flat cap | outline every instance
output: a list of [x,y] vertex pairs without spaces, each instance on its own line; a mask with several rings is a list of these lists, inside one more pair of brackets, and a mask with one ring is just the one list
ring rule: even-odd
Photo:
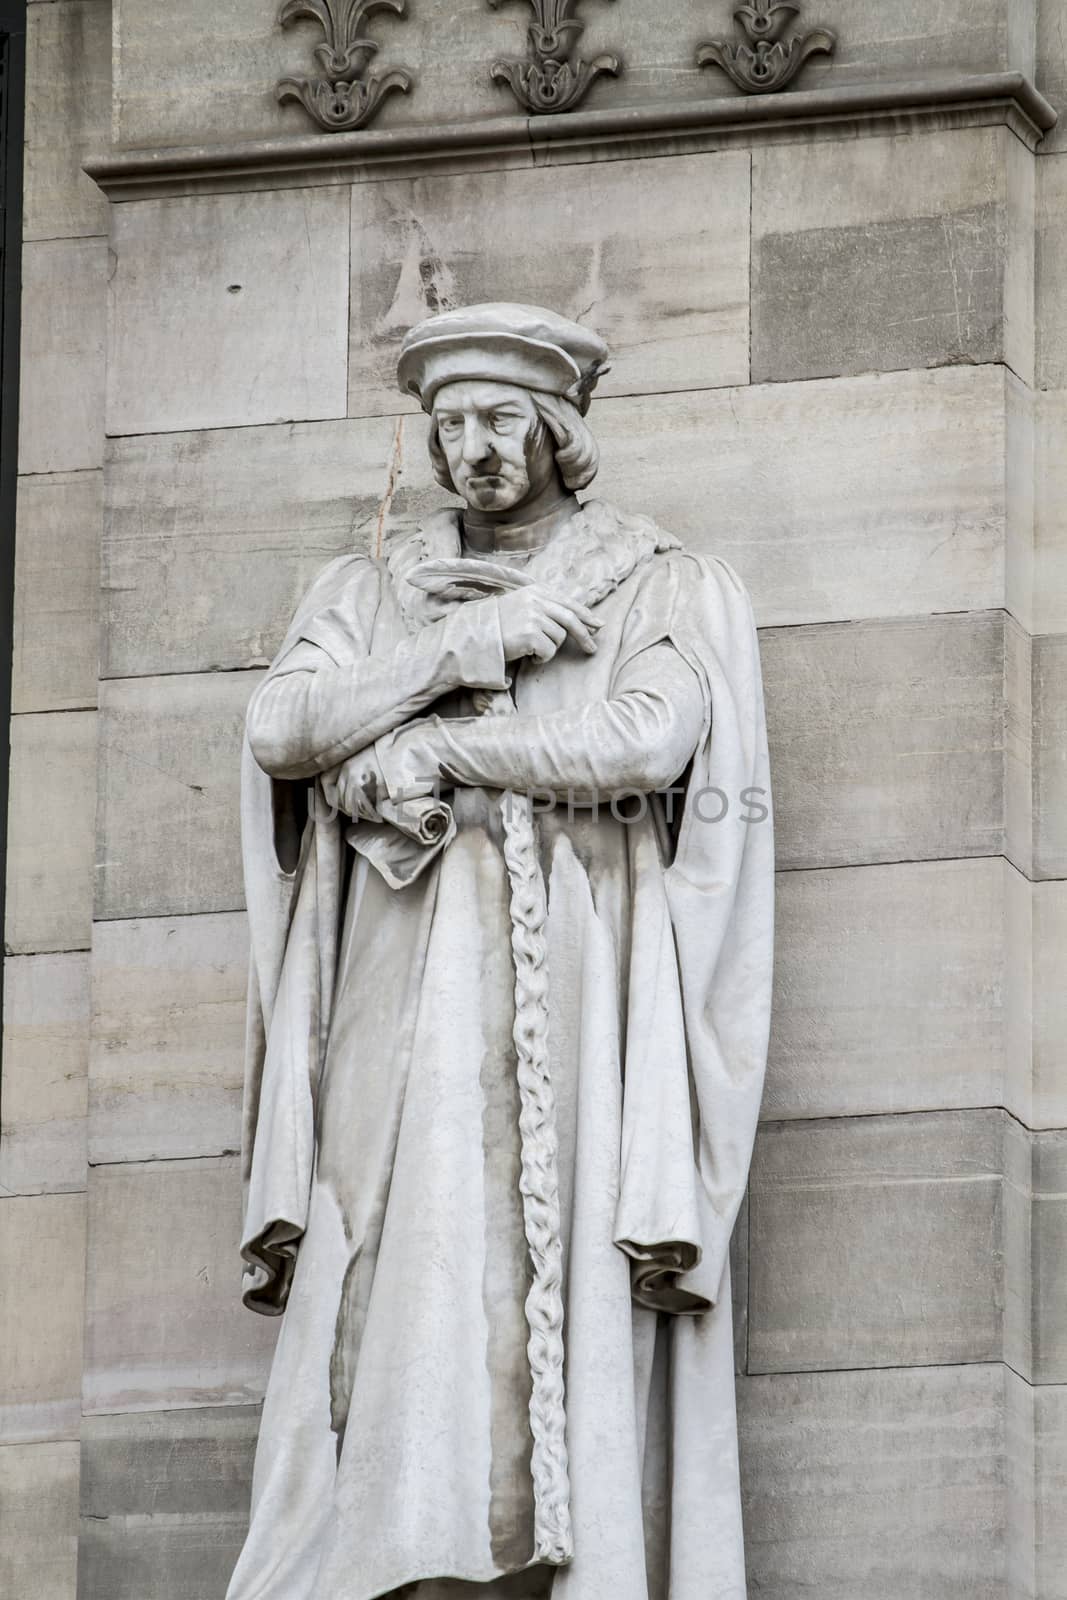
[[488,303],[442,312],[415,325],[403,339],[398,366],[400,390],[414,394],[428,413],[441,386],[458,381],[485,380],[512,384],[566,398],[584,414],[597,380],[608,367],[608,348],[596,333],[549,310],[520,304]]

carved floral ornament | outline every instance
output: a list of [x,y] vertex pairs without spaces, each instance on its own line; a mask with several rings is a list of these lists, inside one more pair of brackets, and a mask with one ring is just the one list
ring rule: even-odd
[[[323,41],[312,52],[321,69],[318,76],[282,78],[275,89],[278,101],[298,100],[316,123],[326,131],[350,131],[366,127],[391,91],[410,92],[415,82],[411,73],[401,67],[377,75],[369,70],[380,45],[364,32],[367,20],[379,10],[405,17],[407,0],[285,0],[277,17],[282,28],[307,18],[322,27]],[[490,71],[493,80],[508,85],[523,109],[533,116],[575,110],[599,76],[622,71],[620,56],[610,51],[585,60],[578,53],[578,42],[586,24],[574,15],[582,0],[525,0],[533,11],[526,59],[495,60]],[[795,0],[749,0],[733,13],[748,42],[713,39],[697,49],[697,64],[719,66],[745,93],[767,93],[785,89],[812,53],[833,53],[837,37],[822,27],[784,37],[802,8]],[[495,11],[505,0],[486,0]]]
[[831,54],[836,46],[836,35],[827,29],[817,28],[805,33],[795,33],[786,41],[783,35],[800,13],[801,5],[790,0],[752,0],[735,8],[734,17],[750,42],[738,43],[723,39],[709,41],[697,50],[698,66],[719,66],[741,90],[747,93],[769,93],[784,89],[811,55],[817,53]]

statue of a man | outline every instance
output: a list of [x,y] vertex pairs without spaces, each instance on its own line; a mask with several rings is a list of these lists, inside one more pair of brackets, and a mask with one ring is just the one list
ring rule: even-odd
[[773,851],[757,641],[746,596],[729,567],[691,556],[649,520],[575,497],[595,476],[599,452],[583,417],[608,353],[597,335],[544,309],[493,303],[435,315],[406,336],[398,376],[431,416],[430,449],[438,482],[463,498],[381,557],[336,560],[311,588],[249,709],[242,824],[253,955],[245,1129],[247,1304],[283,1320],[261,1424],[250,1531],[228,1600],[458,1600],[465,1594],[541,1600],[739,1600],[745,1592],[734,1409],[728,1244],[747,1178],[769,1032]]

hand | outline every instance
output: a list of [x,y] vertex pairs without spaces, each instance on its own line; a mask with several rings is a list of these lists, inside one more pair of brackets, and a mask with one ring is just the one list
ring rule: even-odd
[[535,583],[509,591],[496,600],[505,660],[531,657],[542,662],[551,660],[569,636],[587,655],[596,652],[594,633],[601,624],[588,608],[576,601],[561,599]]
[[322,774],[323,793],[327,804],[356,820],[380,821],[376,803],[385,793],[384,778],[373,746],[369,746],[345,761],[338,767]]

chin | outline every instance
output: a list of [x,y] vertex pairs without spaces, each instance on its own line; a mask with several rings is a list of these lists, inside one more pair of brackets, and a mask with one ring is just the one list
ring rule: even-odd
[[465,492],[465,497],[472,509],[484,512],[505,511],[513,509],[522,500],[522,494],[507,484],[491,487],[479,487],[469,486]]

